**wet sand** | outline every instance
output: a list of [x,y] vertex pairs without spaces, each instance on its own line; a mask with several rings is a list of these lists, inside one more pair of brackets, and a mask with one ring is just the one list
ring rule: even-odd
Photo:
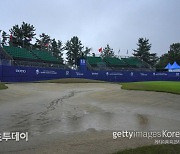
[[101,83],[70,83],[66,84],[46,83],[23,83],[19,84],[8,84],[9,89],[0,91],[0,133],[16,131],[25,132],[29,132],[29,142],[22,141],[18,142],[12,141],[5,142],[5,141],[0,142],[0,153],[111,153],[122,149],[155,143],[153,140],[141,139],[136,138],[132,139],[119,139],[113,140],[112,135],[112,131],[131,130],[143,131],[174,130],[180,130],[180,102],[179,104],[180,95],[155,92],[132,91],[122,90],[121,89],[119,84]]

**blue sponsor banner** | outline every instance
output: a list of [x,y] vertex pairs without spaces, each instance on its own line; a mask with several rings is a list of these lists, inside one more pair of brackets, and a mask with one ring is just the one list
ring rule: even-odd
[[2,65],[0,65],[0,83],[2,79]]
[[88,79],[105,81],[112,82],[127,82],[148,81],[180,81],[180,73],[178,72],[161,72],[141,71],[111,71],[113,70],[108,71],[104,70],[96,71],[90,71],[82,69],[79,70],[61,69],[30,67],[12,66],[8,66],[0,65],[0,81],[7,82],[28,82],[33,81],[48,80],[66,78],[81,78]]
[[80,66],[86,66],[86,60],[84,59],[80,59]]
[[79,60],[80,66],[80,70],[83,71],[87,71],[86,60],[85,59],[81,59]]
[[180,79],[180,73],[161,72],[154,72],[146,71],[148,72],[142,71],[144,72],[138,71],[84,71],[73,71],[75,70],[71,71],[71,77],[74,78],[82,78],[89,79],[106,81],[113,82],[129,82],[146,81],[179,81]]
[[2,66],[2,81],[7,82],[19,82],[34,81],[45,80],[49,80],[63,78],[69,78],[70,76],[70,70],[66,69],[60,69],[42,68],[29,67],[13,66]]

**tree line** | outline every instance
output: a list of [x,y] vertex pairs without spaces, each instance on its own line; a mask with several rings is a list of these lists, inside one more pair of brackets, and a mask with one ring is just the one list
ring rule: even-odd
[[[66,51],[66,57],[68,64],[76,66],[78,63],[78,59],[81,57],[86,57],[89,53],[90,55],[91,48],[87,47],[84,47],[80,39],[76,36],[74,36],[64,44],[59,40],[54,39],[56,38],[52,38],[47,34],[43,33],[36,37],[36,33],[35,32],[36,30],[34,26],[28,23],[22,22],[22,24],[20,25],[14,25],[9,31],[9,35],[7,32],[0,30],[2,37],[1,45],[3,46],[7,45],[12,46],[24,48],[26,48],[30,50],[41,50],[45,52],[47,51],[52,53],[53,57],[54,56],[62,62],[63,62],[63,52]],[[158,57],[156,53],[151,53],[151,48],[152,44],[149,43],[149,39],[143,38],[139,38],[137,44],[138,48],[133,50],[133,56],[138,58],[143,61],[155,68],[164,68],[169,62],[172,63],[175,61],[179,64],[180,64],[180,43],[174,43],[170,45],[170,49],[166,54],[165,52],[162,56]],[[115,57],[115,54],[113,50],[108,43],[104,48],[101,48],[100,52],[100,56],[103,57]],[[31,43],[33,42],[33,39],[35,43]]]
[[[19,26],[20,25],[15,25],[9,30],[9,34],[6,32],[1,30],[2,32],[2,38],[1,45],[4,46],[8,45],[11,46],[25,48],[31,50],[41,50],[45,52],[51,52],[53,56],[54,56],[62,62],[63,62],[63,51],[67,51],[66,55],[67,55],[66,59],[67,59],[69,65],[77,65],[78,61],[78,60],[81,56],[85,56],[90,53],[91,49],[91,48],[83,46],[80,39],[76,36],[73,37],[64,44],[60,40],[56,40],[54,37],[53,39],[47,34],[43,33],[36,37],[36,33],[35,32],[36,30],[34,26],[30,24],[24,22]],[[31,43],[34,41],[35,39],[35,43]]]

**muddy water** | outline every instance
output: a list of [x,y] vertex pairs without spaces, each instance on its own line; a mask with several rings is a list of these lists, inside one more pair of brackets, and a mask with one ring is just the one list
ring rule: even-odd
[[63,133],[82,132],[88,130],[160,130],[164,129],[173,130],[180,130],[180,102],[179,104],[180,97],[179,95],[151,92],[129,91],[121,90],[119,84],[99,83],[54,84],[48,83],[28,83],[26,84],[10,84],[7,90],[0,91],[0,132],[14,131],[27,132],[32,136],[55,133]]

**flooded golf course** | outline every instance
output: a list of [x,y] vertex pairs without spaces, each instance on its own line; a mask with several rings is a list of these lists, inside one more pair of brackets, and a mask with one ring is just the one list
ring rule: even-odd
[[130,140],[126,139],[121,139],[113,140],[112,135],[113,131],[131,130],[144,131],[173,130],[171,131],[180,130],[180,95],[156,92],[121,90],[120,84],[102,83],[26,83],[19,83],[15,84],[8,84],[9,89],[0,91],[0,132],[28,132],[29,136],[29,142],[21,141],[0,141],[0,153],[111,153],[121,149],[139,146],[153,143],[152,141],[144,139],[134,139]]

